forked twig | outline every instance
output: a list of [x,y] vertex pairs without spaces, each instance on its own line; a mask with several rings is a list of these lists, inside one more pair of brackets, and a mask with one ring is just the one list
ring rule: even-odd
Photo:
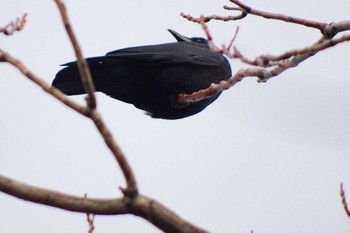
[[[126,189],[122,189],[124,196],[123,198],[105,199],[98,199],[77,197],[28,185],[0,175],[0,191],[21,199],[45,205],[76,212],[88,213],[89,232],[93,231],[93,217],[90,219],[90,214],[110,215],[131,214],[144,218],[164,232],[193,233],[205,233],[205,231],[184,220],[169,209],[155,200],[139,194],[134,175],[128,163],[116,142],[114,140],[109,130],[96,110],[96,106],[90,98],[87,101],[87,106],[81,106],[65,96],[61,91],[51,86],[34,74],[19,61],[6,52],[0,49],[0,61],[9,63],[15,67],[26,77],[42,88],[48,93],[64,104],[83,115],[92,119],[106,143],[117,160],[123,172],[127,185]],[[74,36],[69,38],[75,38],[68,19],[63,15],[62,17],[68,32]],[[88,69],[82,66],[83,72],[81,73],[82,79],[86,79],[85,73],[89,73]],[[60,11],[65,9],[61,1],[55,1],[59,7]],[[78,45],[76,39],[74,43]],[[77,63],[81,63],[80,58]],[[87,89],[94,86],[88,86]]]
[[[190,21],[200,24],[207,37],[209,48],[213,51],[225,55],[230,58],[239,59],[244,63],[263,68],[240,70],[226,81],[222,81],[218,84],[211,84],[209,88],[192,93],[178,95],[178,100],[180,104],[184,104],[193,102],[197,102],[203,99],[212,97],[224,90],[226,90],[234,85],[245,77],[257,76],[259,82],[266,82],[267,80],[280,74],[288,69],[298,66],[302,62],[311,57],[318,52],[346,41],[350,41],[350,34],[338,38],[332,39],[339,32],[350,30],[350,19],[328,24],[289,16],[281,14],[276,14],[254,9],[249,6],[244,4],[237,0],[229,0],[239,7],[232,7],[224,6],[225,9],[230,10],[241,11],[243,17],[235,16],[231,17],[214,15],[210,16],[201,16],[197,18],[187,14],[181,13],[181,16]],[[320,30],[323,35],[320,39],[313,44],[304,48],[291,50],[277,56],[269,55],[261,55],[254,59],[247,59],[235,46],[231,46],[237,35],[238,27],[234,37],[228,46],[224,45],[220,48],[216,46],[210,33],[207,24],[212,19],[224,21],[243,19],[246,15],[243,14],[251,14],[265,18],[279,20],[302,25]]]
[[136,180],[132,170],[119,146],[114,139],[108,128],[100,115],[96,110],[95,88],[93,82],[89,68],[87,63],[82,54],[80,47],[72,29],[72,27],[69,21],[66,9],[62,1],[60,0],[55,0],[57,6],[61,15],[63,23],[69,36],[77,57],[77,62],[82,82],[84,85],[85,90],[88,94],[87,103],[87,110],[89,113],[87,116],[92,119],[92,120],[99,131],[109,149],[110,149],[117,161],[124,175],[127,185],[126,189],[124,189],[124,195],[132,198],[138,195],[138,190]]
[[5,26],[1,28],[0,29],[0,33],[4,33],[3,34],[8,36],[13,34],[13,33],[17,31],[21,31],[23,29],[26,22],[27,13],[24,13],[22,17],[20,18],[16,18],[16,20],[11,22]]

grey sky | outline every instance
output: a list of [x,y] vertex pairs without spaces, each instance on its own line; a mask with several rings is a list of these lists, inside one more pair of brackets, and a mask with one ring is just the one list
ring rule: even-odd
[[[152,119],[132,106],[98,94],[99,109],[134,169],[141,192],[160,201],[188,220],[212,232],[245,232],[270,233],[349,232],[349,221],[341,205],[339,186],[343,181],[350,201],[350,104],[349,42],[319,53],[294,69],[288,71],[264,84],[258,84],[254,78],[246,79],[221,95],[219,99],[200,114],[183,120],[171,121]],[[118,187],[124,184],[118,167],[91,122],[59,103],[23,77],[9,65],[0,64],[0,105],[0,174],[34,185],[77,195],[87,193],[91,197],[120,197]],[[229,14],[220,7],[230,1],[160,1],[96,1],[87,0],[67,2],[69,14],[85,56],[96,56],[120,48],[146,44],[154,44],[175,41],[166,29],[170,28],[189,36],[204,36],[199,26],[182,19],[178,14],[183,11],[196,16],[203,14]],[[4,25],[25,12],[29,13],[25,30],[10,37],[0,36],[1,47],[20,59],[37,74],[50,83],[61,64],[75,59],[53,1],[1,1],[0,25]],[[290,49],[301,48],[317,40],[321,34],[316,30],[250,16],[239,22],[213,22],[208,25],[217,43],[229,43],[238,24],[241,30],[235,44],[242,53],[252,58],[263,53],[277,54]],[[13,233],[51,232],[56,233],[87,232],[86,216],[25,202],[0,193],[0,232]],[[309,0],[301,1],[266,1],[248,0],[244,2],[258,9],[328,22],[349,19],[350,4],[349,0],[324,1]],[[123,232],[160,232],[144,220],[131,216],[96,216],[94,233]],[[231,61],[233,72],[245,66],[237,61]],[[83,102],[83,95],[71,98]]]

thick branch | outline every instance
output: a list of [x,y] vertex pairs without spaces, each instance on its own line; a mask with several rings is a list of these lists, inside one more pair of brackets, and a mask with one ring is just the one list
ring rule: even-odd
[[156,200],[140,195],[133,199],[127,197],[112,199],[98,199],[83,197],[78,197],[28,185],[0,175],[0,191],[15,197],[28,201],[70,211],[102,215],[109,215],[132,214],[141,217],[145,219],[160,229],[165,232],[192,233],[205,233],[206,231],[196,227],[184,220],[164,206],[157,202]]
[[165,232],[206,232],[194,226],[190,223],[182,219],[177,215],[156,201],[146,197],[138,195],[136,183],[135,179],[130,167],[120,149],[113,139],[112,136],[96,110],[88,110],[67,98],[63,93],[47,84],[29,71],[21,62],[8,54],[0,50],[0,60],[10,63],[18,69],[28,78],[37,84],[50,94],[63,103],[82,114],[92,119],[107,144],[117,159],[126,179],[128,187],[124,192],[126,198],[116,199],[94,199],[82,197],[77,197],[57,192],[30,186],[10,179],[0,175],[0,191],[19,198],[29,201],[71,211],[86,213],[105,215],[128,214],[133,214],[144,218]]
[[28,201],[49,206],[67,210],[77,212],[98,214],[109,215],[124,214],[128,213],[128,209],[122,199],[95,199],[82,197],[78,197],[58,192],[32,186],[8,178],[4,176],[0,175],[0,191],[15,197]]

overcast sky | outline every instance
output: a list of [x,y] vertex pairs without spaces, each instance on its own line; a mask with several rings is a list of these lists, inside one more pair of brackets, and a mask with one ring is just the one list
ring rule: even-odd
[[[131,105],[114,100],[102,94],[98,94],[98,108],[127,157],[135,173],[142,194],[155,198],[191,222],[211,232],[229,233],[234,232],[276,233],[350,232],[349,221],[341,205],[339,186],[343,182],[350,202],[350,68],[350,43],[345,43],[320,53],[298,66],[263,84],[257,83],[255,78],[246,79],[221,95],[219,99],[201,113],[185,119],[173,121],[153,119]],[[117,187],[124,185],[120,170],[91,122],[49,96],[7,64],[0,64],[0,174],[37,186],[82,196],[86,193],[91,197],[109,198],[122,196]],[[205,36],[200,27],[181,18],[178,13],[228,15],[221,7],[230,1],[173,0],[133,1],[99,1],[67,1],[67,6],[74,30],[86,56],[97,56],[116,49],[139,45],[164,43],[175,41],[166,29],[170,28],[188,36]],[[11,20],[27,11],[27,23],[23,31],[11,37],[0,36],[0,47],[23,61],[36,74],[51,83],[61,64],[75,59],[55,5],[53,1],[1,0],[0,25],[5,25]],[[243,20],[235,22],[213,22],[208,24],[217,44],[229,43],[237,26],[241,28],[235,44],[243,54],[251,58],[264,54],[278,54],[290,49],[303,48],[320,38],[319,31],[299,26],[250,16]],[[8,233],[73,233],[86,233],[88,228],[84,215],[30,203],[0,193],[0,231]],[[258,9],[326,22],[350,19],[350,0],[307,0],[301,1],[245,0],[247,4]],[[144,220],[133,216],[96,216],[94,233],[122,232],[127,233],[138,232],[151,233],[160,231]],[[246,66],[237,61],[231,61],[233,72]],[[72,99],[83,103],[84,96],[76,96]]]

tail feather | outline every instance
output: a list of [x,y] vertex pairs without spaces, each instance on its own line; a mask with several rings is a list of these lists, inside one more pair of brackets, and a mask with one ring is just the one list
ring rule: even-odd
[[[87,59],[92,77],[95,85],[96,90],[104,93],[112,97],[128,103],[133,103],[135,94],[136,93],[135,86],[133,83],[133,79],[130,74],[130,69],[120,66],[116,65],[112,59],[108,57],[96,57]],[[63,64],[68,67],[66,67],[61,70],[57,73],[55,78],[52,83],[52,85],[60,90],[67,95],[74,95],[85,94],[76,62],[70,62],[72,63]]]
[[[67,66],[61,70],[56,74],[55,78],[52,83],[52,87],[53,86],[59,89],[64,93],[68,95],[75,95],[84,94],[85,92],[81,82],[79,71],[76,62],[70,62],[62,65],[63,66]],[[86,60],[88,62],[91,74],[97,91],[101,91],[103,92],[106,86],[106,82],[111,79],[105,71],[112,67],[113,67],[113,60],[109,57],[93,57]],[[116,83],[116,78],[115,80],[113,76],[113,78]]]
[[67,95],[73,95],[84,94],[85,92],[83,87],[82,84],[79,72],[77,67],[75,64],[66,67],[61,70],[56,74],[55,78],[52,83],[52,87],[53,86],[57,88]]

